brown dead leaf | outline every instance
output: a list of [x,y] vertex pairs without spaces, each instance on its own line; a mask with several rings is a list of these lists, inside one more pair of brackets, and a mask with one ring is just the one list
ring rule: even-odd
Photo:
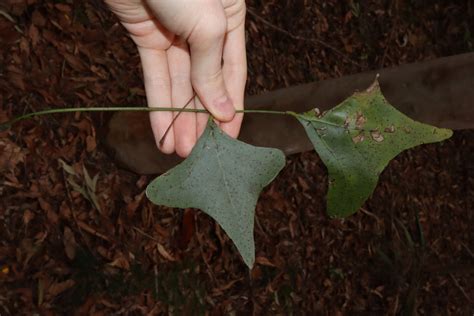
[[37,26],[42,27],[44,27],[46,24],[46,18],[41,14],[39,10],[35,10],[32,14],[31,19],[32,23]]
[[40,33],[38,29],[35,25],[31,24],[29,30],[28,29],[28,34],[31,40],[32,46],[35,47],[37,46],[40,41]]
[[60,3],[56,3],[58,4],[55,4],[55,8],[59,10],[61,12],[66,13],[70,13],[72,10],[71,6],[67,4]]
[[128,218],[133,218],[134,215],[139,206],[140,206],[143,199],[145,195],[145,191],[142,192],[142,193],[136,196],[132,202],[127,203],[126,209]]
[[107,265],[128,271],[130,269],[130,265],[129,262],[122,253],[118,253],[115,257],[115,259],[111,262]]
[[23,267],[26,267],[33,256],[37,254],[40,249],[41,248],[34,244],[32,239],[26,238],[20,242],[20,246],[17,251],[17,260],[22,263]]
[[47,217],[50,223],[55,224],[57,224],[59,220],[59,218],[56,212],[53,208],[51,204],[47,201],[41,197],[39,197],[38,200],[41,209],[46,212]]
[[9,72],[8,75],[9,80],[15,87],[20,89],[23,91],[27,90],[24,82],[24,78],[23,75],[17,73],[11,72]]
[[162,244],[158,243],[157,242],[157,247],[158,251],[162,257],[163,256],[166,259],[173,262],[177,260],[166,250]]
[[93,235],[107,241],[110,241],[110,239],[105,235],[99,232],[95,229],[90,226],[84,222],[82,221],[78,221],[77,223],[80,228]]
[[66,254],[69,259],[72,260],[75,258],[77,244],[75,239],[74,234],[70,228],[66,226],[64,229],[64,237],[63,241],[65,249]]
[[62,282],[55,282],[50,285],[47,291],[47,295],[49,299],[53,299],[54,298],[65,291],[69,289],[75,285],[75,281],[70,279]]
[[238,282],[242,281],[243,278],[238,278],[240,279],[236,279],[232,280],[226,284],[217,288],[215,288],[212,290],[214,295],[218,296],[219,295],[223,295],[225,291],[229,290],[231,288]]
[[27,211],[26,209],[23,215],[23,222],[26,227],[29,223],[34,217],[34,213],[27,209]]
[[90,135],[89,134],[86,138],[86,148],[87,152],[92,152],[97,146],[96,140],[94,136]]
[[25,154],[27,152],[7,138],[3,139],[0,139],[0,171],[13,170],[20,162],[24,162]]
[[20,40],[19,46],[21,51],[28,55],[30,54],[30,49],[29,42],[26,37],[22,37]]
[[47,212],[52,211],[52,207],[51,204],[41,197],[39,197],[38,200],[40,207],[43,211]]
[[157,222],[154,226],[154,230],[157,232],[160,237],[165,238],[163,239],[169,238],[169,234],[170,234],[169,230],[168,230],[162,226],[158,223]]
[[255,260],[256,263],[265,266],[272,267],[276,267],[276,265],[270,262],[268,258],[261,256],[257,256]]
[[86,70],[86,68],[80,58],[74,55],[67,53],[65,53],[64,56],[65,59],[68,64],[72,68],[77,71],[82,71],[82,72]]

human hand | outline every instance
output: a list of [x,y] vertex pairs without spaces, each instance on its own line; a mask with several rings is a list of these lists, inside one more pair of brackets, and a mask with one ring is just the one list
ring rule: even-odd
[[[195,90],[197,95],[185,108],[207,109],[219,123],[220,127],[229,135],[234,138],[238,136],[243,116],[241,113],[235,114],[235,109],[243,109],[244,92],[247,73],[244,24],[246,11],[245,0],[105,0],[127,30],[137,45],[142,64],[148,105],[154,107],[170,107],[181,108],[192,98]],[[178,112],[150,112],[150,121],[157,145],[163,153],[176,153],[184,158],[188,155],[207,125],[208,114],[181,112],[166,135],[166,131]]]

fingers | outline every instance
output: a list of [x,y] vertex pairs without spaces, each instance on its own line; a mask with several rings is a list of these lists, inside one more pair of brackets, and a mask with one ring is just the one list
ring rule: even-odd
[[[245,24],[242,23],[227,34],[223,52],[223,57],[224,61],[223,68],[223,74],[225,83],[236,110],[240,110],[244,108],[244,95],[247,76],[247,65],[245,43]],[[221,122],[220,127],[230,136],[236,138],[239,133],[243,117],[243,113],[237,113],[231,121],[227,122]]]
[[[187,45],[183,42],[178,44],[172,45],[167,52],[171,82],[171,99],[174,108],[183,108],[193,95],[193,89],[191,84],[190,73],[191,66],[189,53]],[[187,157],[191,151],[196,141],[196,113],[182,112],[183,113],[174,112],[174,116],[178,115],[176,119],[173,124],[175,149],[177,154],[182,157]],[[195,109],[194,99],[185,107],[188,109]]]
[[192,83],[202,103],[211,113],[214,117],[220,121],[229,121],[234,117],[235,113],[234,107],[232,99],[226,89],[222,69],[222,58],[224,39],[227,28],[227,20],[220,1],[214,1],[215,5],[209,6],[207,13],[201,18],[189,36],[188,41],[190,47],[191,61],[191,73]]
[[[171,100],[171,85],[166,51],[162,50],[138,47],[143,69],[145,89],[147,98],[148,106],[153,107],[170,107],[172,103]],[[173,153],[175,146],[173,129],[170,129],[162,144],[159,143],[172,121],[173,113],[167,112],[150,112],[150,122],[157,145],[160,150],[165,153]]]

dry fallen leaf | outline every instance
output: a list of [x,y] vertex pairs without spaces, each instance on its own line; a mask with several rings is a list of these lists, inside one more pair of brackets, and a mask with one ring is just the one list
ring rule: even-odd
[[23,215],[23,222],[26,227],[29,223],[34,217],[34,213],[27,209],[27,211],[26,209]]
[[70,279],[63,282],[56,282],[51,284],[48,289],[47,293],[48,299],[52,299],[68,289],[74,286],[75,285],[75,281],[71,279]]
[[269,259],[265,257],[259,256],[260,257],[256,257],[256,263],[265,266],[272,267],[276,267],[276,265],[269,261]]
[[63,241],[65,249],[66,254],[69,259],[72,260],[75,258],[77,244],[75,239],[74,234],[70,228],[66,226],[64,229],[64,237]]
[[157,247],[158,251],[162,257],[163,256],[166,259],[170,261],[176,261],[176,260],[164,247],[164,246],[159,243],[158,242]]
[[125,270],[129,270],[130,268],[130,264],[129,262],[122,253],[118,253],[115,258],[112,262],[108,263],[108,265]]
[[88,135],[86,138],[86,148],[87,152],[92,152],[97,146],[95,137],[92,135]]
[[16,144],[11,141],[7,138],[3,138],[5,139],[0,139],[0,171],[13,170],[19,163],[24,161],[26,150],[23,149]]

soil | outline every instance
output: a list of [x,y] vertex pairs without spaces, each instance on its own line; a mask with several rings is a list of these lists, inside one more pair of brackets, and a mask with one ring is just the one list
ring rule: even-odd
[[[105,153],[98,131],[106,123],[107,115],[67,114],[46,116],[25,121],[0,134],[0,315],[42,314],[139,315],[171,314],[314,315],[472,315],[474,311],[474,131],[457,131],[451,139],[439,144],[422,146],[399,155],[383,173],[374,194],[358,213],[343,220],[330,219],[325,213],[326,170],[314,151],[292,156],[278,178],[264,190],[257,205],[255,232],[257,262],[250,274],[226,234],[209,217],[197,210],[181,210],[152,206],[142,192],[151,178],[120,169]],[[247,26],[249,77],[248,94],[370,70],[474,51],[474,3],[468,0],[431,2],[419,0],[361,1],[267,1],[249,0]],[[49,108],[71,106],[144,105],[145,99],[138,54],[129,37],[101,0],[75,1],[5,0],[0,5],[0,123],[19,114]]]

